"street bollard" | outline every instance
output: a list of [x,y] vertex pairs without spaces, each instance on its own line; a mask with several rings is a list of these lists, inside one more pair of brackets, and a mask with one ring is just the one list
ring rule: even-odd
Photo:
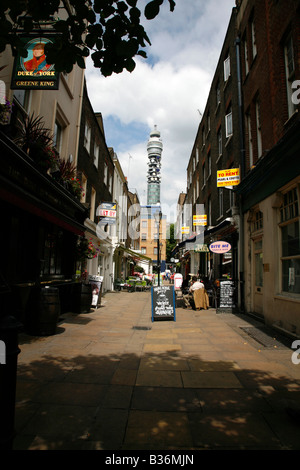
[[13,316],[7,315],[0,318],[0,344],[1,348],[0,363],[0,450],[12,450],[15,431],[14,429],[15,413],[16,383],[17,371],[17,359],[20,352],[18,345],[18,332],[20,329],[21,325]]

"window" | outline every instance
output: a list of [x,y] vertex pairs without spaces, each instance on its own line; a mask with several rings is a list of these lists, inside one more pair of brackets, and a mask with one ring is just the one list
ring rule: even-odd
[[258,158],[261,157],[262,153],[262,145],[261,128],[260,109],[260,104],[258,100],[257,99],[255,104],[256,118],[256,122],[257,140],[257,144]]
[[148,224],[148,222],[144,220],[142,222],[142,228],[147,228]]
[[62,143],[62,134],[63,132],[62,127],[58,121],[56,119],[54,127],[54,131],[53,142],[54,146],[58,153],[61,153]]
[[294,53],[293,42],[291,37],[285,42],[284,50],[285,66],[286,86],[287,90],[288,110],[288,118],[295,112],[297,104],[293,103],[292,97],[293,91],[292,86],[295,76],[295,70]]
[[229,56],[225,59],[224,64],[224,81],[226,82],[228,79],[230,75],[230,56],[228,55]]
[[42,269],[42,275],[58,275],[62,274],[62,256],[64,243],[64,236],[63,231],[58,228],[59,227],[53,227],[45,230],[44,237],[44,244],[43,259],[44,261]]
[[252,231],[255,232],[263,229],[263,213],[259,210],[255,212],[254,217],[252,224]]
[[225,117],[225,122],[226,134],[226,138],[230,137],[233,133],[233,128],[232,115],[232,111],[231,107],[228,109],[228,113]]
[[244,54],[245,70],[245,74],[246,76],[249,72],[249,65],[248,48],[247,39],[245,35],[243,42],[244,46]]
[[31,91],[29,90],[14,90],[14,98],[18,99],[17,100],[21,105],[26,112],[29,112],[30,105],[31,99]]
[[143,241],[147,240],[147,234],[146,233],[142,233],[141,238]]
[[87,122],[85,125],[84,146],[88,152],[90,153],[91,137],[91,128]]
[[250,170],[252,167],[254,162],[253,161],[253,147],[252,138],[251,121],[251,117],[249,112],[246,116],[246,124],[248,135],[248,139],[249,157],[249,162]]
[[281,252],[282,274],[282,291],[292,293],[300,294],[300,239],[299,226],[300,222],[298,196],[297,188],[296,187],[283,195],[283,203],[280,210],[281,245],[282,253]]
[[216,103],[217,107],[218,107],[221,101],[221,96],[220,85],[218,81],[216,88]]
[[107,186],[108,171],[108,167],[106,162],[104,162],[104,182]]
[[206,181],[206,168],[205,161],[202,166],[202,181],[203,183],[202,188],[205,185]]
[[209,196],[208,199],[208,208],[207,221],[209,226],[213,225],[212,224],[211,213],[211,196]]
[[207,156],[207,170],[208,168],[207,180],[211,175],[211,156],[210,151]]
[[218,192],[219,206],[219,217],[223,216],[223,188],[218,188]]
[[222,129],[220,126],[220,130],[219,128],[217,136],[218,142],[218,156],[220,157],[222,154]]
[[99,160],[100,149],[99,145],[95,142],[94,147],[94,166],[95,164],[96,168],[98,168],[98,164]]
[[141,254],[147,255],[146,254],[146,247],[141,247]]
[[252,55],[252,60],[256,57],[257,53],[256,40],[255,36],[254,21],[252,20],[250,25],[251,37]]
[[96,191],[92,186],[91,193],[90,210],[90,217],[89,217],[91,221],[94,221],[95,219],[95,207],[96,195]]

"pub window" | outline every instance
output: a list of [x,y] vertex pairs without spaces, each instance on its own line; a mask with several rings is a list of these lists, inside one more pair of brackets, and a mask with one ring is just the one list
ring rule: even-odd
[[297,188],[296,187],[283,195],[283,203],[280,209],[280,224],[279,224],[281,231],[281,254],[282,276],[282,291],[292,293],[300,294],[300,241],[299,226],[300,222],[299,209],[299,197]]
[[42,275],[58,275],[62,274],[62,264],[63,242],[63,231],[55,227],[45,232],[43,258]]

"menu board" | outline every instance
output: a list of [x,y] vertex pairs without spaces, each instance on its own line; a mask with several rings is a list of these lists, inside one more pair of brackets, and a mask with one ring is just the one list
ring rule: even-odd
[[220,283],[218,299],[218,310],[221,311],[234,311],[236,308],[236,285],[235,281],[231,280],[221,280]]
[[157,320],[172,320],[176,321],[175,318],[175,294],[174,287],[170,285],[170,286],[165,285],[163,286],[156,286],[152,287],[151,291],[152,295],[152,321]]

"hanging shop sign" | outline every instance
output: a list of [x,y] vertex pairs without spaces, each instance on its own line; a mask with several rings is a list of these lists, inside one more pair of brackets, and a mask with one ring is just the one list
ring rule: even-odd
[[117,212],[116,207],[116,203],[109,202],[105,202],[101,204],[97,207],[96,215],[100,217],[99,222],[102,225],[110,224],[109,225],[116,223],[116,216]]
[[208,246],[205,244],[196,244],[195,247],[194,251],[197,252],[209,252]]
[[229,169],[217,171],[217,187],[222,187],[238,185],[240,182],[240,172],[239,168],[234,168],[236,169]]
[[184,234],[189,234],[190,230],[190,227],[188,227],[182,226],[181,229],[181,233]]
[[193,225],[196,226],[203,226],[207,225],[207,215],[205,214],[201,215],[194,215],[193,218]]
[[54,64],[47,64],[44,49],[47,44],[55,42],[53,38],[45,35],[36,37],[19,37],[27,50],[27,57],[23,57],[18,53],[15,59],[12,77],[11,86],[12,89],[39,89],[58,90],[59,74],[56,72]]
[[214,252],[219,254],[226,253],[231,250],[231,246],[228,242],[222,241],[218,241],[210,244],[209,247],[210,251]]

